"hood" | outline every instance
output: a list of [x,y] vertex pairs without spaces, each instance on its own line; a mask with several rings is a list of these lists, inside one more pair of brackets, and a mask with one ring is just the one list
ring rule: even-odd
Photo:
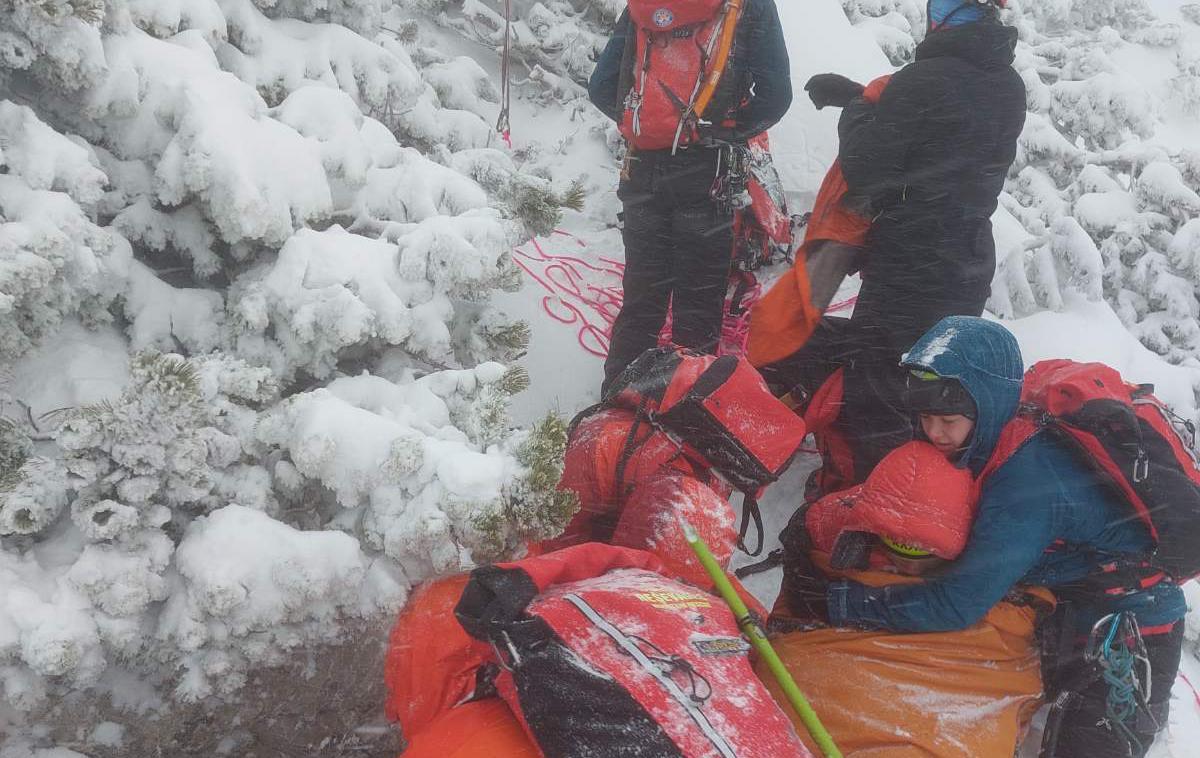
[[920,547],[948,560],[956,559],[965,547],[975,513],[972,476],[967,470],[955,467],[930,443],[918,440],[907,443],[888,454],[875,468],[864,483],[855,488],[825,496],[810,507],[804,518],[815,550],[834,554],[835,562],[839,538],[847,533],[864,532]]
[[1003,428],[1016,413],[1022,386],[1023,364],[1018,344],[1013,334],[999,324],[975,317],[951,316],[942,319],[924,335],[902,359],[902,366],[929,371],[942,377],[957,379],[970,394],[978,410],[975,429],[970,443],[959,461],[959,466],[967,466],[978,476],[993,451]]
[[992,20],[985,20],[931,31],[916,49],[914,58],[918,61],[942,57],[953,57],[961,59],[980,69],[993,70],[1010,66],[1014,62],[1017,30]]

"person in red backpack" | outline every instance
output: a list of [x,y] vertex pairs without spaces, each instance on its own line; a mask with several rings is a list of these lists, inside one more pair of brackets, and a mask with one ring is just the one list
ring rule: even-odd
[[[861,258],[862,285],[851,318],[826,318],[805,347],[764,372],[770,382],[791,391],[804,382],[803,372],[816,361],[831,360],[845,367],[845,403],[836,425],[851,444],[855,481],[862,481],[887,453],[912,438],[913,426],[903,403],[904,376],[897,366],[900,353],[943,316],[982,314],[995,270],[995,247],[990,219],[1014,156],[1026,113],[1025,86],[1013,66],[1018,31],[999,22],[998,11],[1004,0],[931,0],[928,5],[928,34],[916,49],[914,62],[894,73],[876,102],[864,96],[864,86],[837,74],[818,74],[805,85],[814,105],[844,107],[839,123],[839,161],[848,189],[844,202],[871,220]],[[818,388],[803,386],[809,395]]]
[[790,65],[774,0],[630,0],[589,81],[589,98],[605,115],[617,122],[628,148],[618,194],[623,204],[623,234],[626,264],[623,280],[623,304],[613,326],[604,382],[606,388],[635,357],[656,344],[670,305],[674,343],[711,354],[718,344],[732,250],[734,201],[744,188],[743,164],[749,139],[777,123],[791,105]]
[[[1155,543],[1147,526],[1105,477],[1057,429],[1043,428],[1013,444],[1023,380],[1021,352],[1013,335],[998,324],[974,317],[945,317],[920,339],[904,357],[909,407],[918,420],[919,432],[975,475],[978,489],[977,515],[963,553],[950,565],[915,585],[874,588],[847,581],[830,582],[802,556],[790,555],[790,607],[835,625],[914,633],[962,629],[974,623],[1016,586],[1046,586],[1060,599],[1059,628],[1045,627],[1042,647],[1057,648],[1044,672],[1049,700],[1058,699],[1047,732],[1051,755],[1063,758],[1143,756],[1167,720],[1170,693],[1179,664],[1186,604],[1177,581],[1154,562]],[[1138,657],[1150,665],[1148,678]]]

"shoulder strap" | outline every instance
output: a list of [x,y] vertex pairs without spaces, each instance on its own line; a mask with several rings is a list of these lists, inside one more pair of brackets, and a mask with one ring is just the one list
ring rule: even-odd
[[698,118],[702,118],[714,96],[725,72],[733,47],[735,37],[747,0],[727,0],[721,14],[721,21],[715,48],[710,58],[704,78],[691,107],[691,112]]
[[618,114],[624,110],[627,97],[634,85],[636,56],[637,54],[639,29],[626,9],[626,35],[620,64],[616,94],[617,100],[615,104]]
[[1043,425],[1029,413],[1022,409],[1003,429],[991,456],[982,471],[976,479],[977,486],[982,486],[986,479],[1005,463],[1035,435],[1042,429]]

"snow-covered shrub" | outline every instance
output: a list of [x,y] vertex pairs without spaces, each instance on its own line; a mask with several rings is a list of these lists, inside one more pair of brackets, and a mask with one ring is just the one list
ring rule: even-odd
[[[1061,288],[1071,287],[1093,298],[1102,293],[1127,327],[1149,347],[1172,362],[1196,365],[1200,331],[1200,282],[1193,268],[1191,223],[1200,213],[1200,173],[1191,153],[1170,148],[1154,136],[1177,108],[1186,107],[1188,91],[1200,86],[1200,71],[1178,29],[1159,23],[1144,0],[1115,0],[1098,3],[1065,1],[1013,4],[1010,17],[1022,31],[1016,63],[1027,85],[1029,113],[1002,204],[1038,242],[1019,257],[1002,258],[991,305],[1007,315],[1025,315],[1041,307],[1061,307]],[[1185,96],[1176,101],[1159,97],[1121,63],[1140,48],[1164,48],[1164,72],[1173,66],[1176,73],[1163,77],[1168,89]]]
[[105,18],[106,8],[104,0],[6,0],[0,7],[0,68],[28,72],[43,81],[72,91],[95,82],[105,72],[105,55],[102,45],[100,27]]
[[[583,197],[579,186],[553,178],[535,148],[504,152],[494,126],[500,90],[481,65],[446,53],[449,19],[477,13],[479,4],[414,0],[0,0],[0,399],[0,724],[23,729],[13,707],[37,720],[63,703],[165,711],[175,699],[226,697],[261,670],[354,630],[375,629],[404,601],[409,585],[436,571],[515,554],[527,540],[548,536],[569,517],[574,502],[554,490],[566,436],[556,419],[522,431],[508,421],[507,402],[529,381],[521,369],[487,361],[514,357],[527,347],[530,329],[488,302],[492,293],[521,283],[510,250],[533,233],[549,232]],[[517,85],[520,92],[536,98],[577,97],[621,3],[522,3],[515,78],[538,68],[547,76]],[[64,727],[81,748],[98,741],[88,724]],[[91,358],[113,370],[80,375]],[[62,351],[82,341],[88,360]],[[167,727],[161,712],[138,722]]]
[[76,313],[93,322],[107,320],[106,308],[120,291],[129,260],[128,244],[91,222],[86,209],[100,199],[107,177],[96,165],[92,153],[70,137],[55,132],[29,108],[0,99],[0,261],[5,262],[0,273],[0,357],[14,357],[24,352],[42,336],[56,329],[65,316]]
[[459,569],[471,563],[508,554],[525,540],[545,538],[563,527],[573,510],[571,499],[554,493],[566,440],[561,423],[550,419],[529,432],[510,431],[507,414],[508,397],[523,388],[522,372],[507,371],[499,364],[484,364],[473,370],[443,371],[397,383],[368,374],[338,379],[324,388],[292,397],[265,417],[258,427],[259,440],[287,453],[286,461],[298,477],[297,490],[305,480],[315,480],[333,494],[331,520],[353,524],[368,546],[396,561],[410,578]]
[[[76,496],[72,505],[72,518],[83,533],[95,532],[94,539],[112,539],[117,524],[160,527],[172,515],[162,509],[206,510],[221,502],[215,495],[217,472],[239,463],[248,454],[239,435],[250,441],[255,420],[253,406],[262,406],[274,398],[275,386],[270,373],[227,358],[213,357],[189,361],[177,356],[143,352],[132,361],[130,385],[118,400],[69,413],[57,435]],[[202,371],[210,375],[208,381],[201,382]]]

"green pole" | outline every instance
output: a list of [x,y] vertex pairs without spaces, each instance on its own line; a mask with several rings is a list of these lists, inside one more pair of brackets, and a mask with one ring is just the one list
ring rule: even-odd
[[745,604],[734,589],[725,572],[718,564],[707,545],[690,524],[683,520],[682,524],[687,541],[712,580],[719,593],[733,612],[739,626],[754,648],[766,663],[788,700],[823,753],[828,758],[842,758],[842,754],[769,642],[763,629],[755,622]]

